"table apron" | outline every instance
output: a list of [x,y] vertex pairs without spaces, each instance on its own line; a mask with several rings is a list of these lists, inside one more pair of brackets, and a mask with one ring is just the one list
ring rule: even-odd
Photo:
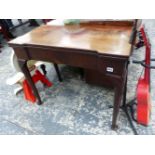
[[107,76],[114,77],[122,77],[124,73],[124,70],[128,61],[128,59],[126,58],[117,57],[104,55],[103,54],[99,54],[96,52],[77,50],[62,50],[52,49],[44,48],[46,49],[40,48],[26,47],[15,47],[14,49],[18,59],[29,60],[37,60],[51,62],[59,64],[63,64],[70,65],[76,67],[81,67],[81,68],[97,70]]
[[97,55],[95,53],[91,52],[85,52],[78,50],[69,51],[65,50],[58,50],[60,51],[53,49],[49,49],[31,48],[27,48],[27,54],[29,58],[29,59],[33,60],[38,60],[51,62],[59,64],[64,64],[73,66],[77,67],[86,68],[93,68],[93,69],[97,68]]

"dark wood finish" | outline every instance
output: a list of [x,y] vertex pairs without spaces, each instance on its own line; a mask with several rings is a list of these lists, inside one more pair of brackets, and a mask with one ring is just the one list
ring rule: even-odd
[[91,84],[98,86],[104,86],[102,87],[112,88],[114,87],[112,83],[111,84],[111,80],[109,80],[109,77],[102,73],[96,70],[86,69],[84,71],[84,78],[86,82],[86,83]]
[[[39,60],[52,62],[58,64],[65,64],[86,69],[95,70],[106,76],[113,86],[115,90],[114,107],[112,124],[112,128],[116,128],[117,124],[116,124],[124,88],[124,85],[127,74],[127,68],[128,60],[131,54],[132,45],[129,44],[130,36],[132,29],[133,21],[125,21],[121,22],[113,21],[112,24],[109,20],[109,22],[94,22],[90,24],[86,23],[82,24],[76,28],[71,26],[57,26],[45,25],[38,28],[29,33],[10,42],[9,43],[14,49],[17,56],[21,65],[22,70],[30,84],[40,104],[41,102],[38,92],[33,83],[29,73],[25,64],[26,60]],[[73,29],[79,29],[83,31],[76,33],[69,33],[66,31],[73,31]],[[24,65],[21,63],[24,59]]]
[[106,19],[108,20],[104,19],[106,20],[81,20],[81,25],[88,25],[86,26],[95,25],[102,25],[106,26],[104,25],[109,26],[120,26],[118,27],[123,26],[131,26],[132,28],[133,24],[133,20],[132,19],[130,20],[110,20]]
[[47,72],[46,70],[46,66],[43,64],[39,67],[41,68],[44,75],[46,76]]
[[5,39],[8,41],[10,40],[7,30],[5,29],[1,26],[0,27],[0,33],[2,33],[3,34]]
[[[118,22],[113,22],[114,26],[110,24],[111,25],[105,24],[90,24],[92,25],[86,24],[82,24],[78,27],[70,26],[58,26],[44,25],[37,28],[23,36],[18,38],[11,41],[10,44],[21,45],[25,45],[30,46],[39,45],[43,47],[65,48],[66,49],[68,48],[73,49],[84,50],[90,52],[90,51],[95,53],[115,55],[118,56],[124,56],[128,57],[130,54],[130,50],[131,46],[129,43],[129,37],[132,31],[132,29],[131,22],[126,22],[126,26],[119,26],[114,24]],[[75,31],[78,29],[84,29],[81,32],[76,34],[72,33],[68,33],[68,32],[72,32],[74,29]]]
[[36,87],[35,86],[35,85],[32,79],[31,75],[27,66],[27,62],[28,61],[19,59],[18,61],[22,71],[24,74],[29,84],[32,88],[34,95],[37,97],[38,101],[38,105],[41,105],[42,103],[41,99]]
[[61,82],[63,81],[60,73],[58,65],[55,63],[54,62],[54,67],[58,77],[60,83]]

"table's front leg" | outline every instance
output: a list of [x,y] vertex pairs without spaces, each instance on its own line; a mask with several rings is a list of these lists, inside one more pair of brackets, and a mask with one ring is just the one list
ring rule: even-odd
[[123,82],[118,82],[116,86],[115,87],[114,103],[113,111],[112,124],[112,129],[117,129],[118,128],[117,124],[118,114],[119,116],[119,111],[122,101],[123,92],[124,88],[124,82],[122,81]]
[[114,101],[112,123],[112,129],[116,129],[117,127],[117,120],[119,112],[120,107],[122,102],[122,98],[124,93],[124,91],[128,68],[128,58],[121,58],[109,56],[100,55],[97,63],[98,71],[104,74],[106,74],[105,75],[111,83],[115,89]]
[[119,114],[119,110],[122,105],[121,106],[122,101],[123,103],[126,102],[126,98],[127,84],[128,68],[128,61],[125,65],[123,74],[122,75],[124,76],[121,76],[113,81],[116,81],[114,82],[115,88],[114,104],[113,112],[112,125],[112,129],[116,129],[118,128],[117,123],[118,116]]
[[38,105],[41,105],[42,103],[40,96],[36,87],[32,79],[31,75],[27,66],[27,61],[25,60],[18,60],[20,67],[25,76],[25,77],[27,80],[32,89],[34,94],[38,100]]

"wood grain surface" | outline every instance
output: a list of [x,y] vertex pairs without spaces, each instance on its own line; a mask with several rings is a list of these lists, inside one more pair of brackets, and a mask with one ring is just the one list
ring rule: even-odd
[[70,25],[66,26],[62,25],[56,26],[58,25],[44,25],[39,27],[28,33],[9,42],[10,45],[34,45],[49,46],[53,47],[70,48],[88,50],[94,51],[103,54],[118,55],[125,56],[129,56],[130,54],[130,50],[131,46],[129,43],[130,35],[132,30],[133,22],[131,21],[107,21],[103,22],[92,22],[82,23],[79,25]]

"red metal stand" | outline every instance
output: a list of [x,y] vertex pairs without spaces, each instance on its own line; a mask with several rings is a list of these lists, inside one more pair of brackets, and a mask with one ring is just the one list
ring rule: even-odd
[[[36,103],[36,98],[33,93],[31,88],[26,79],[25,81],[24,79],[23,84],[23,89],[24,91],[25,99],[34,103],[35,101]],[[53,85],[42,73],[38,70],[36,70],[35,73],[32,78],[34,83],[38,83],[36,82],[40,81],[48,87],[51,87]]]

